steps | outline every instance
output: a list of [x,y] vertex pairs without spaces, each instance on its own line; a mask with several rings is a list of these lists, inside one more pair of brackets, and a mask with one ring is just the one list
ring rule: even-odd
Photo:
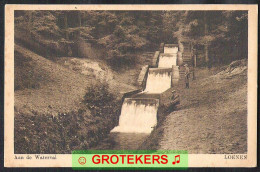
[[190,67],[192,64],[192,53],[190,52],[184,52],[182,56],[183,60],[184,65],[185,64],[188,64]]

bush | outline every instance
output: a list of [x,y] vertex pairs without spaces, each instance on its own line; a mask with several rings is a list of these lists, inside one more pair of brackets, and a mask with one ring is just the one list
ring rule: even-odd
[[118,114],[118,110],[120,105],[119,102],[115,102],[116,98],[108,91],[108,84],[107,86],[106,84],[99,87],[95,87],[95,86],[90,87],[88,91],[84,97],[84,101],[83,101],[86,106],[91,112],[92,115],[95,116],[107,118],[110,117],[115,117],[116,114]]
[[40,153],[71,153],[72,150],[83,149],[89,148],[88,131],[89,133],[87,126],[89,126],[91,121],[88,118],[89,116],[87,112],[80,112],[60,113],[56,116],[52,116],[49,114],[38,114],[37,112],[33,112],[33,115],[21,113],[15,115],[15,131],[14,135],[15,149],[15,153],[29,153],[33,154]]
[[22,154],[33,154],[42,153],[46,154],[65,153],[70,153],[74,150],[89,149],[97,145],[100,140],[105,138],[118,123],[120,108],[120,103],[116,102],[112,94],[109,93],[106,86],[99,87],[91,87],[85,97],[83,106],[78,111],[74,111],[67,113],[59,113],[54,116],[50,114],[39,114],[36,112],[32,112],[33,115],[31,115],[15,111],[14,145],[15,153]]

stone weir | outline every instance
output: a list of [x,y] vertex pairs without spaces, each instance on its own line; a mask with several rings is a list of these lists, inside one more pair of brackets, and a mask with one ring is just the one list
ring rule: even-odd
[[168,53],[161,53],[158,51],[156,51],[152,61],[153,64],[149,66],[149,65],[143,67],[138,78],[138,82],[141,88],[132,92],[126,93],[123,98],[123,102],[121,110],[121,114],[119,120],[119,125],[114,128],[111,132],[139,133],[150,133],[157,124],[158,116],[158,111],[159,107],[166,104],[170,106],[174,105],[179,103],[179,97],[175,94],[176,99],[172,99],[174,90],[173,91],[173,86],[178,82],[179,72],[177,64],[178,52],[178,46],[175,44],[166,44],[163,50]]

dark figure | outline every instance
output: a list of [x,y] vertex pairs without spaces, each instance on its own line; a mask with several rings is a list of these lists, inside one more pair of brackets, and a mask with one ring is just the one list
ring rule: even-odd
[[171,112],[176,109],[178,104],[180,104],[180,100],[178,95],[177,94],[175,90],[172,91],[170,106],[169,107],[169,112]]
[[173,90],[172,93],[171,100],[174,101],[176,97],[175,94],[175,90]]
[[190,72],[189,68],[187,64],[183,65],[185,66],[185,78],[186,88],[189,88],[189,84]]

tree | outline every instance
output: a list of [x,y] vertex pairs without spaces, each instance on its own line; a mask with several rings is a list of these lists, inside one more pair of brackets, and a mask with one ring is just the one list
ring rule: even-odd
[[178,38],[179,44],[180,45],[181,40],[186,39],[190,40],[194,45],[204,45],[204,64],[209,67],[216,64],[223,63],[228,63],[234,60],[247,57],[247,11],[178,11],[176,12],[167,12],[164,17],[165,21],[165,27],[167,31],[172,30],[172,35]]
[[[128,64],[135,61],[131,54],[141,51],[150,51],[156,49],[161,42],[170,43],[178,43],[181,51],[183,51],[182,40],[188,40],[197,47],[202,47],[203,53],[199,56],[203,55],[203,64],[208,66],[216,64],[228,63],[233,60],[247,57],[247,37],[248,17],[246,11],[92,11],[15,11],[15,38],[25,41],[37,43],[43,52],[53,51],[52,55],[60,55],[64,56],[64,51],[68,45],[78,46],[76,42],[82,41],[91,44],[100,48],[105,49],[104,60],[119,59]],[[28,48],[39,49],[29,45]]]

